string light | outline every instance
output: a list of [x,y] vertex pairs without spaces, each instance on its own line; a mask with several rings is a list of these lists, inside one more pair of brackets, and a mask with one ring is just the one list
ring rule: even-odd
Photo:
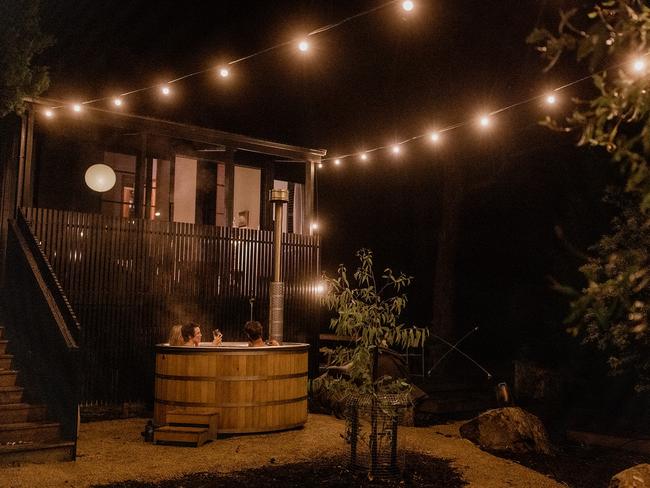
[[632,67],[635,72],[640,73],[644,72],[646,67],[646,63],[644,59],[639,58],[633,61]]
[[[471,123],[476,123],[482,128],[487,129],[492,123],[491,116],[520,106],[534,101],[541,100],[548,105],[556,105],[561,99],[555,94],[560,91],[593,78],[593,76],[605,73],[610,70],[621,68],[626,65],[638,72],[643,72],[648,68],[644,58],[650,55],[650,50],[639,58],[632,62],[628,61],[602,69],[598,72],[580,78],[555,88],[549,92],[520,101],[483,115],[472,121],[466,121],[454,124],[437,131],[413,136],[399,144],[403,145],[426,137],[433,143],[439,142],[441,133],[467,126]],[[340,161],[346,158],[353,157],[359,157],[362,161],[367,159],[366,152],[362,153],[354,153],[337,156],[335,161]],[[367,152],[373,152],[391,148],[394,146],[382,146],[369,149]],[[321,161],[328,162],[334,158],[326,158]],[[645,88],[641,93],[645,94]]]
[[[629,57],[626,62],[602,70],[559,87],[555,88],[554,93],[568,87],[592,78],[596,74],[603,73],[611,69],[626,65],[635,72],[642,73],[646,71],[646,62],[644,58],[650,54],[648,52],[630,62]],[[161,85],[157,85],[141,88],[124,93],[113,99],[113,104],[119,108],[122,104],[122,97],[148,90],[159,88],[163,96],[167,96],[171,94],[170,84],[215,69],[213,67],[208,69],[187,74]],[[534,97],[528,100],[521,101],[494,111],[479,118],[478,123],[483,129],[492,125],[490,116],[511,109],[529,102],[543,98],[548,105],[555,105],[559,99],[553,94],[547,94]],[[308,37],[328,31],[352,20],[369,14],[394,4],[398,1],[393,0],[373,8],[350,16],[338,22],[321,27],[309,33]],[[400,149],[399,145],[414,141],[428,135],[431,142],[437,143],[440,139],[440,133],[466,126],[470,123],[466,121],[445,128],[439,131],[412,137],[395,145],[391,146],[393,154],[400,154]],[[229,62],[227,64],[232,65],[291,44],[295,44],[295,38],[293,41],[283,42]],[[358,156],[363,162],[369,159],[368,152],[372,152],[385,149],[389,146],[384,146],[370,149],[365,152],[338,156],[334,161],[336,165],[340,165],[342,159],[353,156]],[[82,111],[82,104],[91,104],[110,98],[106,97],[85,101],[71,105],[72,110],[78,113]],[[414,1],[406,0],[401,3],[402,9],[408,12],[412,11],[415,6]],[[298,42],[298,49],[303,52],[307,52],[311,48],[306,38]],[[228,77],[230,73],[228,68],[224,66],[218,69],[219,75],[224,78]],[[50,118],[54,116],[53,110],[61,108],[66,105],[53,107],[43,112],[46,117]],[[321,160],[325,162],[333,159],[332,157]],[[317,167],[322,168],[322,162]]]
[[403,2],[402,5],[403,10],[409,12],[413,10],[414,8],[414,4],[411,0],[407,0]]
[[[306,35],[310,36],[321,34],[354,20],[376,12],[396,3],[399,0],[391,0],[387,2],[349,16],[336,22],[315,29]],[[295,43],[295,40],[286,42],[282,42],[260,50],[253,53],[231,61],[226,64],[233,65],[287,46]],[[167,96],[171,94],[171,88],[158,85],[153,85],[136,89],[120,94],[120,97],[124,97],[138,93],[155,89],[160,89],[163,95]],[[205,73],[214,69],[212,66],[211,68],[201,70],[186,74],[167,82],[169,84]],[[298,47],[302,52],[308,51],[310,46],[306,39],[299,42]],[[402,8],[407,11],[413,10],[414,2],[407,0],[402,3]],[[111,97],[103,97],[84,101],[83,104],[91,104],[109,99]],[[229,76],[229,70],[225,67],[219,69],[219,75],[224,78]]]

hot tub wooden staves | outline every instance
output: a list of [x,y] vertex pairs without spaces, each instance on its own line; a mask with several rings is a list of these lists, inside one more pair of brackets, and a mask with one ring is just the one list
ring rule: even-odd
[[219,414],[219,433],[243,433],[277,431],[303,426],[307,419],[308,344],[287,344],[276,347],[251,348],[241,343],[225,343],[217,347],[206,345],[199,347],[171,347],[163,344],[156,347],[156,363],[154,421],[157,426],[165,424],[167,410],[189,409],[215,409]]

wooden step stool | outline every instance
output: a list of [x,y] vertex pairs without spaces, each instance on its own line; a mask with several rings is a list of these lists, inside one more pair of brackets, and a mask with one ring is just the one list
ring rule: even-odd
[[219,415],[217,411],[212,409],[196,409],[177,409],[168,411],[166,415],[166,420],[168,425],[177,427],[182,426],[198,427],[208,429],[208,439],[216,439],[218,431]]
[[154,444],[165,442],[189,444],[198,447],[202,445],[209,440],[207,428],[198,427],[176,426],[163,426],[154,430]]

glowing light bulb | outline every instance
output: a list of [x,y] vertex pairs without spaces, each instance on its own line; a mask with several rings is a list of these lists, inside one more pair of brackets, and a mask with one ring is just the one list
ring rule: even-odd
[[53,118],[54,114],[54,113],[51,109],[47,109],[44,111],[44,115],[48,118]]
[[368,159],[368,155],[366,153],[362,153],[360,156],[360,158],[362,161],[366,161]]
[[157,217],[160,217],[161,214],[160,211],[156,211],[154,215]]
[[222,78],[226,78],[228,77],[230,73],[228,68],[224,67],[223,67],[219,69],[219,74]]
[[323,165],[322,163],[318,163],[317,167],[320,169],[322,169]]
[[341,160],[337,158],[337,159],[334,160],[334,164],[338,166],[339,165],[341,164]]
[[299,42],[298,46],[299,50],[303,52],[307,52],[308,51],[310,46],[307,40],[303,40]]
[[391,149],[392,153],[396,155],[400,153],[401,147],[400,149],[399,145],[393,145]]
[[479,125],[480,123],[481,127],[487,128],[490,125],[491,121],[489,117],[490,116],[484,115],[482,116],[481,116],[479,120]]
[[439,142],[440,138],[440,136],[438,132],[432,132],[430,135],[430,140],[435,143],[435,142]]
[[320,294],[324,293],[325,289],[324,285],[322,284],[317,284],[315,288],[316,293]]
[[409,12],[413,10],[414,8],[414,2],[410,0],[407,0],[403,2],[402,5],[403,10]]
[[552,105],[556,104],[557,103],[557,99],[555,95],[551,94],[550,94],[546,96],[545,100],[547,104]]
[[73,111],[78,113],[82,111],[82,105],[77,103],[72,105],[72,109]]
[[166,85],[160,88],[161,93],[165,96],[169,96],[171,92],[171,90],[168,85],[167,87]]
[[645,60],[639,58],[635,60],[634,61],[632,65],[633,70],[638,73],[645,71],[646,65],[646,64]]
[[319,227],[317,222],[313,222],[310,227],[311,227],[312,232],[313,231],[317,231]]
[[113,104],[117,107],[121,107],[123,104],[123,102],[121,98],[117,97],[116,96],[113,100]]

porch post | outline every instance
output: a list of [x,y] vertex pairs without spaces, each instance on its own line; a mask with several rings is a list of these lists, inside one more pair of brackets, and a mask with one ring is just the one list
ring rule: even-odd
[[226,210],[226,227],[233,227],[234,213],[234,176],[235,172],[234,169],[235,149],[228,149],[224,155],[225,172]]
[[135,218],[144,218],[145,214],[145,208],[144,204],[145,196],[144,194],[145,188],[147,157],[147,133],[141,133],[141,149],[136,159],[136,168],[134,182],[134,198]]
[[16,207],[29,207],[33,206],[33,189],[34,171],[32,158],[33,154],[34,112],[30,105],[25,111],[21,118],[20,156],[19,156],[18,179],[16,202]]
[[305,190],[304,213],[304,220],[302,234],[312,235],[312,224],[314,221],[314,210],[315,188],[315,170],[317,161],[311,160],[305,161]]

